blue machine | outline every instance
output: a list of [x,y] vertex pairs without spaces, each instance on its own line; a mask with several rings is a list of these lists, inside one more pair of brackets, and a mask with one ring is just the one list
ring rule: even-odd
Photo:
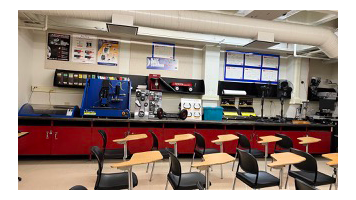
[[92,116],[93,117],[102,117],[125,118],[130,118],[130,106],[131,86],[131,82],[127,80],[113,80],[91,79],[87,79],[83,96],[82,103],[80,111],[80,115],[84,117]]
[[24,116],[45,117],[54,117],[69,118],[78,117],[79,115],[79,108],[78,106],[58,105],[50,105],[32,104],[26,103],[21,107],[19,111],[18,116]]

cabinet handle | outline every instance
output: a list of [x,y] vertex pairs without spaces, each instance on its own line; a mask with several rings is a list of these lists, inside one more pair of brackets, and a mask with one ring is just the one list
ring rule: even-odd
[[59,139],[57,137],[58,132],[55,132],[55,140]]
[[47,130],[46,133],[46,139],[49,139],[49,135],[48,137],[49,132]]

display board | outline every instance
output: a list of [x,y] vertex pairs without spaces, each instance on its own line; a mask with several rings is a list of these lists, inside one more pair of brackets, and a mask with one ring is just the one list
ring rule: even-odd
[[276,84],[278,83],[279,75],[280,58],[279,55],[275,55],[254,53],[242,52],[227,50],[225,57],[225,63],[224,80],[232,81],[245,82],[255,82]]
[[152,46],[152,57],[147,57],[146,68],[146,69],[163,70],[172,70],[177,71],[178,69],[178,61],[175,57],[175,44],[162,43],[154,42]]

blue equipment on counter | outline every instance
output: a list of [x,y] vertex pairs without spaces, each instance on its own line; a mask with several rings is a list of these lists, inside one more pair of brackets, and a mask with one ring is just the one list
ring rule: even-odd
[[18,116],[24,116],[45,117],[54,117],[69,118],[78,117],[79,115],[79,108],[78,106],[58,105],[50,105],[32,104],[26,103],[21,107],[19,111]]
[[87,79],[84,91],[80,113],[81,116],[105,117],[122,118],[130,118],[130,106],[131,86],[131,82],[128,80],[114,80],[92,79]]

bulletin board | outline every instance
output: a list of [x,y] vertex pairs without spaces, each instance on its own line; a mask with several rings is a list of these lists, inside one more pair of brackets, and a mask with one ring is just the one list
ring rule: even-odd
[[237,51],[227,50],[225,56],[225,61],[224,80],[242,82],[249,82],[266,83],[277,84],[279,79],[280,55],[265,54],[242,52]]

